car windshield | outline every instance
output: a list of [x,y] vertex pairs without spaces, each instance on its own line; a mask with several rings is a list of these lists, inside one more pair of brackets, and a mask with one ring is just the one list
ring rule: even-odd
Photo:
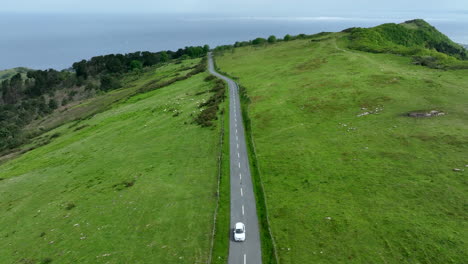
[[243,230],[241,229],[236,229],[235,232],[239,234],[243,233]]

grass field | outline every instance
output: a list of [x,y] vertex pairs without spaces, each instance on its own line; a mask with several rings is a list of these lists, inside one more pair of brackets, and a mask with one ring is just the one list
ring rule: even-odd
[[179,63],[171,63],[164,65],[159,65],[146,68],[139,72],[127,73],[122,79],[123,88],[104,93],[83,101],[79,101],[70,106],[57,110],[53,113],[35,121],[28,125],[27,130],[34,131],[40,129],[48,130],[66,122],[86,117],[93,114],[100,112],[106,109],[111,105],[136,93],[136,91],[149,83],[156,82],[163,82],[178,76],[182,76],[189,72],[187,68],[192,67],[199,63],[201,59],[191,59],[189,60],[184,60]]
[[[134,96],[125,101],[113,104],[108,110],[81,121],[68,123],[45,134],[36,140],[52,140],[48,144],[30,151],[0,166],[0,263],[206,263],[209,254],[213,224],[213,215],[216,204],[220,126],[203,128],[191,122],[199,111],[198,104],[210,96],[209,90],[214,84],[203,80],[209,74],[201,73],[188,79],[154,91]],[[134,90],[139,86],[156,79],[168,78],[167,72],[184,74],[181,65],[168,65],[128,81],[126,86]],[[96,98],[87,104],[99,104]]]
[[[251,101],[248,110],[259,167],[265,190],[269,218],[281,263],[465,263],[467,258],[468,229],[466,203],[467,199],[468,111],[468,71],[443,71],[412,65],[410,58],[386,54],[374,54],[347,50],[341,33],[332,35],[322,41],[298,40],[263,46],[240,47],[217,56],[217,64],[221,70],[236,78],[246,89]],[[446,116],[416,119],[405,116],[408,112],[418,110],[442,110]],[[366,112],[374,112],[367,115],[357,116]],[[454,168],[465,169],[454,173]]]

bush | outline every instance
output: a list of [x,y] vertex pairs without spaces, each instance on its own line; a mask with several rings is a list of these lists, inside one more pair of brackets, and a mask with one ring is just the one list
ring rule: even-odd
[[108,91],[120,88],[121,86],[121,84],[119,80],[109,75],[105,75],[101,77],[101,84],[100,89],[104,91]]
[[58,104],[56,100],[52,98],[49,100],[49,101],[48,105],[50,109],[54,110],[58,108]]
[[48,257],[44,258],[43,258],[40,263],[43,264],[47,264],[52,262],[54,260],[52,258]]
[[73,203],[68,203],[65,207],[66,210],[70,210],[76,207],[77,206]]
[[291,35],[288,34],[284,36],[283,40],[286,41],[290,41],[292,39]]
[[86,84],[85,89],[85,90],[89,91],[90,90],[96,90],[98,88],[97,85],[92,82],[90,82]]
[[268,39],[268,43],[275,43],[277,40],[277,38],[273,35],[271,35]]
[[139,70],[143,68],[143,63],[141,61],[137,60],[132,60],[130,64],[130,68],[132,71],[137,70]]
[[263,38],[257,38],[253,40],[252,43],[254,45],[258,45],[263,44],[267,42],[267,40]]
[[204,81],[208,82],[217,78],[213,75],[211,75],[207,76],[205,79],[204,77]]
[[219,108],[219,104],[225,99],[226,83],[220,79],[217,79],[214,87],[209,91],[214,93],[207,101],[199,105],[199,108],[205,107],[195,119],[195,122],[203,127],[208,127],[213,125],[212,121],[217,119],[217,113]]

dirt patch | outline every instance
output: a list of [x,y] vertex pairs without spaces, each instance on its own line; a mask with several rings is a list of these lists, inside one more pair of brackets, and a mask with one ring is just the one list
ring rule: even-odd
[[432,117],[443,116],[447,114],[442,111],[436,110],[431,110],[429,111],[413,111],[406,114],[408,117],[417,118],[427,118]]

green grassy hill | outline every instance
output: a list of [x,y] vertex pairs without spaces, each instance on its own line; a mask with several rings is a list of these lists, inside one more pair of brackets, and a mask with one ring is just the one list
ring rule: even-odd
[[[215,121],[213,127],[203,128],[193,122],[202,109],[198,106],[213,94],[210,90],[217,85],[215,81],[205,80],[207,73],[199,73],[189,78],[149,92],[136,94],[123,101],[121,99],[138,91],[155,89],[156,85],[187,73],[187,65],[195,65],[200,60],[188,60],[180,64],[172,64],[152,69],[139,76],[129,76],[125,82],[125,88],[92,99],[63,112],[61,122],[82,116],[87,118],[60,126],[35,139],[31,150],[19,157],[6,162],[0,166],[0,263],[204,263],[208,260],[216,199],[220,125]],[[41,121],[42,125],[53,124],[57,118],[53,116]],[[109,108],[102,113],[95,110]]]
[[9,69],[5,70],[1,70],[0,73],[0,82],[2,82],[4,80],[8,79],[12,77],[18,73],[26,74],[30,69],[22,67],[18,67],[18,68]]
[[[249,97],[248,112],[260,175],[263,182],[271,229],[281,263],[465,263],[467,258],[468,231],[466,204],[467,195],[468,113],[468,70],[437,70],[412,64],[409,57],[347,49],[350,33],[328,34],[325,38],[284,41],[275,44],[241,47],[225,51],[216,57],[218,67],[237,79]],[[441,110],[447,115],[429,118],[410,118],[406,114],[417,111]],[[393,28],[412,30],[412,24],[377,27],[376,32]],[[395,47],[404,46],[395,40]],[[454,172],[455,167],[466,171]]]
[[349,33],[349,48],[364,51],[382,53],[388,53],[417,56],[428,56],[433,57],[437,62],[430,64],[426,62],[427,66],[438,67],[446,67],[454,64],[458,67],[468,64],[458,62],[458,60],[468,60],[468,52],[460,45],[455,43],[428,23],[421,19],[417,19],[398,24],[390,23],[371,28],[353,28],[343,31]]

